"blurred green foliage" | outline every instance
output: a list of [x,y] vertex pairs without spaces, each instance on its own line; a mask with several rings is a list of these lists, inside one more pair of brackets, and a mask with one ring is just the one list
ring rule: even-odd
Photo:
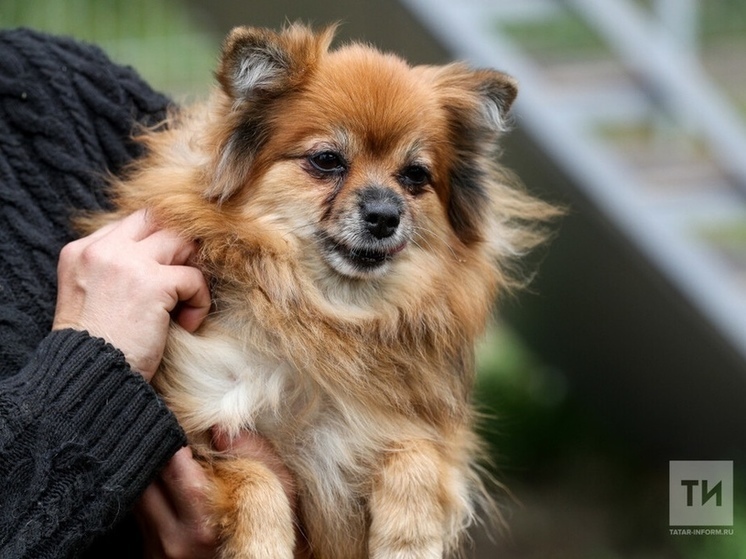
[[[583,515],[577,513],[578,502],[585,513],[605,518],[605,534],[598,536],[606,547],[589,550],[583,557],[666,559],[706,559],[721,558],[746,559],[746,532],[743,520],[746,516],[746,475],[741,464],[735,464],[736,480],[734,536],[670,536],[668,522],[668,464],[666,460],[647,457],[580,403],[562,372],[548,367],[517,338],[506,325],[497,323],[488,333],[478,349],[479,372],[475,394],[477,406],[481,413],[480,431],[492,451],[494,474],[509,487],[550,487],[554,499],[567,499],[573,506],[556,505],[550,514],[569,515],[578,514],[577,529],[583,530]],[[535,534],[550,541],[551,531]],[[528,530],[533,533],[540,528],[531,526]]]
[[27,27],[55,34],[71,36],[101,46],[113,60],[133,67],[156,88],[177,97],[205,93],[212,82],[212,74],[220,42],[220,37],[214,37],[200,26],[194,15],[178,0],[0,0],[0,28]]

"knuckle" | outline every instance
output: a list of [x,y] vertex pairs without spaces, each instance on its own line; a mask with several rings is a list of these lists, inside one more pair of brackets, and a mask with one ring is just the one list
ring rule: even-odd
[[59,256],[59,266],[65,266],[71,264],[78,260],[83,249],[81,241],[77,240],[64,245],[61,250]]
[[84,247],[79,256],[83,265],[94,266],[102,266],[111,267],[120,259],[113,258],[114,251],[100,243],[96,243],[94,242]]
[[144,261],[135,254],[130,253],[120,247],[100,242],[95,242],[83,247],[78,257],[78,263],[81,268],[95,274],[105,275],[120,282],[128,281],[146,288],[153,282],[153,274]]

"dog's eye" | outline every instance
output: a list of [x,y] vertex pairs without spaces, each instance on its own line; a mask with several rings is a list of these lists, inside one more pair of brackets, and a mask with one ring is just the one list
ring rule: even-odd
[[427,169],[420,165],[410,165],[401,170],[398,177],[400,181],[406,188],[419,188],[424,186],[430,182],[430,175]]
[[346,164],[340,155],[331,151],[326,151],[317,154],[311,155],[308,159],[315,170],[325,174],[338,173],[344,172],[346,169]]

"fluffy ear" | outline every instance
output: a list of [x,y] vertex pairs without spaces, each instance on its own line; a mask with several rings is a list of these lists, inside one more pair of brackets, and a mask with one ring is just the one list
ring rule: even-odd
[[518,93],[518,82],[509,75],[495,70],[485,69],[474,70],[462,64],[453,64],[436,69],[435,87],[440,96],[442,104],[451,118],[456,119],[464,126],[471,129],[489,137],[507,130],[507,119],[509,111]]
[[239,27],[232,30],[224,41],[221,57],[216,73],[217,81],[232,103],[227,119],[230,124],[225,135],[220,141],[220,154],[211,183],[204,193],[206,197],[224,202],[244,184],[250,171],[254,157],[270,134],[270,116],[274,103],[286,93],[297,89],[316,65],[318,58],[327,51],[333,38],[335,27],[330,27],[318,33],[302,25],[294,24],[279,32],[258,28]]
[[217,78],[226,93],[236,101],[249,100],[253,98],[278,94],[297,85],[309,70],[314,67],[319,56],[328,49],[334,34],[335,27],[328,28],[317,34],[307,27],[299,24],[294,24],[279,32],[258,28],[238,27],[233,29],[224,41],[221,57],[217,72]]
[[506,74],[493,70],[472,70],[460,64],[440,68],[435,83],[447,118],[453,144],[455,157],[451,169],[451,187],[448,209],[449,219],[455,231],[464,243],[470,243],[481,239],[485,211],[489,211],[489,198],[485,181],[492,180],[497,136],[508,129],[508,113],[517,95],[518,89],[517,82]]
[[503,132],[508,129],[507,122],[508,113],[518,94],[518,83],[514,78],[504,73],[492,70],[479,70],[473,75],[477,85],[475,90],[478,95],[478,102],[481,106],[485,124],[496,132]]

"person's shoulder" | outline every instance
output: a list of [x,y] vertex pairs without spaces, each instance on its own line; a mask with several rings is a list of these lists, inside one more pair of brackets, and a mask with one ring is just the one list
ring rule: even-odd
[[141,151],[130,140],[137,124],[152,126],[164,120],[172,103],[168,97],[152,88],[133,68],[113,61],[99,46],[72,37],[51,34],[26,28],[0,30],[0,93],[4,93],[0,105],[13,104],[5,113],[11,114],[15,125],[22,128],[35,128],[42,114],[47,122],[44,128],[61,123],[62,128],[86,138],[82,145],[93,145],[104,159],[97,158],[97,168],[102,162],[113,172]]
[[59,74],[90,69],[100,70],[114,66],[101,47],[66,36],[51,34],[27,28],[13,28],[0,30],[0,59],[2,63],[1,69],[6,77],[18,79],[27,76],[32,77],[39,71],[45,74]]
[[103,101],[96,106],[101,110],[115,110],[113,106],[107,106],[105,102],[109,100],[122,105],[134,104],[138,114],[153,114],[161,117],[171,102],[168,97],[152,88],[132,67],[114,62],[100,46],[69,36],[52,34],[28,28],[0,29],[0,72],[15,79],[24,76],[34,79],[39,74],[59,85],[66,84],[68,79],[73,79],[87,89],[92,102]]
[[0,29],[0,43],[2,47],[26,52],[33,51],[50,51],[56,49],[60,49],[98,57],[102,59],[106,58],[104,51],[98,46],[76,39],[70,36],[53,34],[25,27]]

